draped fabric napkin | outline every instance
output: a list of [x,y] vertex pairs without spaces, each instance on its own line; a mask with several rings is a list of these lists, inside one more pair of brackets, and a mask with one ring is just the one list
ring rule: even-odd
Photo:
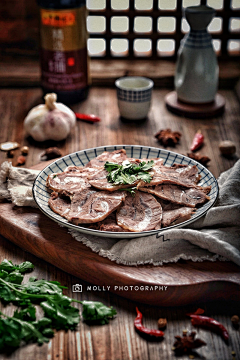
[[[145,264],[162,265],[163,263],[176,262],[180,259],[196,261],[202,261],[206,260],[213,261],[217,259],[224,261],[229,260],[234,262],[240,266],[240,159],[231,169],[221,174],[218,180],[220,190],[219,197],[214,207],[209,210],[206,215],[188,226],[184,228],[167,230],[151,236],[125,240],[87,235],[77,231],[68,230],[74,239],[83,243],[101,256],[106,257],[120,264],[129,265],[138,265]],[[32,184],[39,171],[13,167],[10,162],[5,162],[1,165],[0,178],[0,199],[6,199],[13,202],[16,206],[36,206],[32,196]]]

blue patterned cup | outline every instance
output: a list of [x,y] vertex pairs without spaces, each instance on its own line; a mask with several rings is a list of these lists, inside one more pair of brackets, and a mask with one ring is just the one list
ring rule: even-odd
[[133,76],[135,77],[123,77],[116,80],[115,83],[117,90],[117,95],[119,111],[121,116],[127,119],[134,120],[140,120],[146,118],[150,108],[151,102],[152,89],[154,85],[153,80],[143,77]]

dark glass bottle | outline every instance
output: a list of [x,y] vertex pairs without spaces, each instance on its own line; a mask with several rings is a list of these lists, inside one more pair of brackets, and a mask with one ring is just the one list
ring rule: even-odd
[[58,101],[68,104],[73,104],[81,101],[87,98],[90,79],[89,76],[88,65],[86,18],[86,0],[37,0],[40,7],[40,19],[41,45],[40,52],[42,76],[42,86],[44,93],[55,92],[58,97]]

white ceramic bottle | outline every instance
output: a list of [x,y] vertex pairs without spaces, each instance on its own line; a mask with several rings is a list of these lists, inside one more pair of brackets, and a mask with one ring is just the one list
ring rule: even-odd
[[174,83],[178,98],[178,100],[194,104],[208,103],[214,101],[218,86],[218,65],[216,55],[212,45],[212,39],[210,35],[207,31],[207,27],[211,21],[215,14],[215,10],[207,6],[202,5],[198,6],[192,6],[185,9],[185,16],[190,26],[190,30],[189,34],[186,34],[181,43],[178,53]]

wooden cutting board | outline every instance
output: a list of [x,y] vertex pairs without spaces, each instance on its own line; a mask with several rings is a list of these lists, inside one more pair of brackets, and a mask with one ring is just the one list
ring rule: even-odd
[[[103,286],[113,292],[130,299],[154,305],[165,306],[175,306],[203,300],[214,300],[222,298],[236,300],[240,300],[240,267],[230,262],[203,262],[181,261],[177,263],[171,263],[157,267],[149,265],[134,267],[120,265],[98,255],[81,243],[76,241],[67,233],[67,229],[61,227],[43,214],[40,210],[31,208],[21,208],[14,206],[10,203],[0,203],[0,233],[12,242],[25,250],[67,272],[103,289]],[[41,163],[33,168],[40,169],[45,167],[47,163]]]

